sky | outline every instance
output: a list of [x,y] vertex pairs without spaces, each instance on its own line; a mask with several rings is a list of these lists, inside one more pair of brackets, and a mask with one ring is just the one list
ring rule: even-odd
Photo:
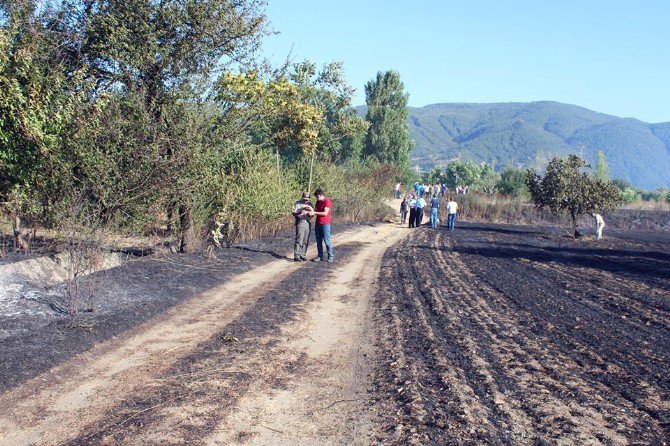
[[648,122],[670,122],[670,0],[498,0],[416,0],[412,1],[388,0],[269,0],[266,12],[272,29],[279,33],[265,38],[264,52],[273,62],[280,63],[289,57],[296,62],[308,59],[320,64],[336,61],[344,62],[347,81],[356,89],[353,105],[365,104],[364,85],[380,71],[392,69],[398,71],[410,96],[409,104],[414,107],[447,102],[520,102],[551,100],[582,106],[596,111],[623,117],[632,117]]

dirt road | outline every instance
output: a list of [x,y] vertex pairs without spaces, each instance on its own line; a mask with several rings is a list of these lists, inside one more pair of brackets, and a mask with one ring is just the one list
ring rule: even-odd
[[670,434],[670,262],[666,239],[653,236],[607,237],[602,243],[578,242],[538,229],[465,224],[456,231],[409,229],[390,223],[336,235],[336,260],[334,264],[273,260],[178,304],[160,316],[0,394],[0,445],[371,445],[667,445]]
[[223,285],[186,301],[158,318],[65,363],[53,370],[0,395],[0,441],[1,445],[46,444],[280,444],[324,444],[352,444],[367,427],[366,387],[370,349],[368,307],[375,282],[366,278],[375,276],[384,251],[408,233],[393,224],[363,227],[339,237],[335,234],[336,260],[334,264],[278,260],[252,270]]

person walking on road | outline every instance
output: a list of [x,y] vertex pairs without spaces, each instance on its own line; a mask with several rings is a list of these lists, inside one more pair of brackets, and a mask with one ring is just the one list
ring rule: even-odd
[[315,234],[317,247],[318,257],[312,260],[319,262],[324,260],[323,244],[325,244],[327,252],[327,261],[332,263],[334,258],[331,240],[331,233],[330,229],[332,204],[330,200],[325,195],[322,189],[318,188],[314,194],[317,200],[313,211],[309,212],[309,216],[316,216],[315,229]]
[[405,224],[407,217],[407,215],[409,210],[409,206],[406,195],[402,201],[400,205],[401,224]]
[[306,255],[311,231],[311,219],[309,212],[314,211],[313,206],[309,199],[308,193],[303,193],[301,199],[296,202],[293,207],[292,212],[295,218],[295,232],[294,255],[294,261],[307,261]]
[[417,201],[413,194],[412,196],[411,194],[409,201],[408,199],[409,213],[409,228],[413,228],[415,227],[415,223],[416,217],[415,219],[416,211],[416,205]]
[[435,228],[434,229],[438,227],[438,218],[439,200],[436,194],[431,200],[430,219],[430,224],[431,228]]
[[454,230],[457,218],[458,204],[451,197],[450,200],[447,204],[447,208],[448,220],[447,222],[448,230]]
[[415,227],[419,228],[421,226],[423,218],[423,211],[426,205],[426,202],[422,195],[417,200],[416,206],[415,221]]
[[593,212],[591,215],[595,218],[596,230],[596,240],[598,240],[602,239],[602,233],[604,226],[605,228],[605,223],[603,217],[598,213]]

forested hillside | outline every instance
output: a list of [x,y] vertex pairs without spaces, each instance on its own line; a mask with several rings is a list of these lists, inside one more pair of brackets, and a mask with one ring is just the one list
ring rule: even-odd
[[438,104],[409,109],[409,121],[411,134],[416,143],[411,155],[411,165],[427,169],[456,158],[493,162],[499,167],[511,164],[530,166],[554,156],[571,153],[582,154],[590,163],[595,163],[597,151],[601,150],[605,153],[612,177],[628,180],[636,186],[651,189],[670,186],[670,123],[650,124],[635,119],[621,118],[596,112],[577,106],[553,102],[470,104]]

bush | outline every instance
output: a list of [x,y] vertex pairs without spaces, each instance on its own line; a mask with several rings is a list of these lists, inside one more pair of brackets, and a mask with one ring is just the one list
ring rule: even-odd
[[296,198],[299,188],[294,173],[280,164],[278,169],[276,160],[270,152],[258,149],[249,149],[228,153],[220,162],[220,170],[218,176],[219,184],[211,184],[213,201],[201,203],[197,213],[206,218],[210,215],[214,215],[214,221],[208,226],[211,238],[216,245],[272,234],[286,227],[288,212]]
[[506,195],[528,199],[530,196],[526,182],[526,174],[525,170],[512,167],[507,167],[501,174],[497,186],[499,192]]
[[626,189],[621,190],[621,195],[622,199],[625,204],[631,204],[641,199],[641,195],[638,191],[631,187],[624,188]]
[[[276,157],[265,149],[248,149],[230,153],[218,161],[218,181],[210,183],[206,193],[201,197],[197,213],[215,246],[268,235],[291,227],[293,223],[290,211],[293,204],[308,187],[310,159],[305,158],[289,165],[280,164],[278,170]],[[333,203],[333,213],[337,222],[359,222],[365,220],[383,218],[387,208],[383,200],[388,194],[394,179],[399,173],[396,167],[375,162],[336,164],[326,160],[319,160],[314,162],[311,196],[316,188],[322,188]],[[208,223],[207,218],[212,215],[214,219]]]

